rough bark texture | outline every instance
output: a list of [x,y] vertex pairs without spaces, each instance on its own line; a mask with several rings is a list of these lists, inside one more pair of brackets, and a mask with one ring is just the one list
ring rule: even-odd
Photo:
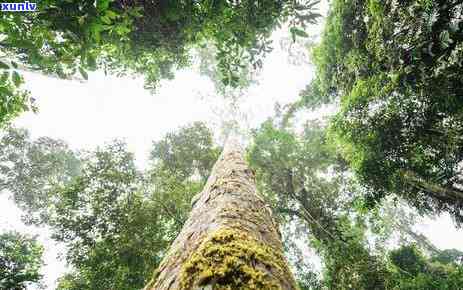
[[298,289],[283,255],[282,245],[278,228],[272,217],[272,213],[256,190],[253,174],[244,162],[242,150],[237,142],[229,141],[214,167],[204,189],[193,201],[193,207],[189,218],[164,259],[154,274],[152,281],[146,286],[144,290],[192,289]]

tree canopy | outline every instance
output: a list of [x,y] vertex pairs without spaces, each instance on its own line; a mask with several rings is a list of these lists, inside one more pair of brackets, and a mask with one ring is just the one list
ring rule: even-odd
[[0,49],[0,99],[4,106],[0,107],[0,125],[5,123],[29,108],[35,108],[30,93],[21,88],[24,81],[20,70],[30,70],[65,78],[79,77],[88,79],[88,72],[100,69],[117,75],[136,74],[145,76],[145,87],[154,90],[162,78],[173,78],[175,69],[187,67],[191,60],[191,48],[204,46],[209,43],[216,47],[214,57],[217,61],[217,71],[224,85],[236,86],[239,82],[240,72],[250,66],[256,68],[262,66],[262,58],[271,48],[270,33],[278,26],[290,21],[292,34],[301,36],[304,32],[299,28],[308,23],[313,23],[319,15],[313,10],[318,1],[285,1],[275,0],[253,1],[166,1],[108,0],[88,1],[68,0],[64,1],[46,0],[37,3],[37,11],[33,13],[2,12],[0,16],[0,32],[1,36]]
[[461,15],[463,7],[460,1],[402,1],[351,0],[347,1],[333,1],[320,44],[312,51],[317,69],[317,76],[303,94],[303,102],[310,108],[326,103],[338,102],[341,107],[331,123],[332,139],[362,182],[370,187],[369,202],[373,203],[392,193],[400,195],[423,212],[430,213],[449,212],[459,224],[463,219],[463,197],[461,173],[462,149],[462,79],[461,70],[463,26]]

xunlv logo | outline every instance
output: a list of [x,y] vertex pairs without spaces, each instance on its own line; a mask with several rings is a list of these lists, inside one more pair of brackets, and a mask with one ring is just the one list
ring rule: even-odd
[[36,11],[37,5],[36,3],[31,3],[27,1],[19,3],[0,3],[1,7],[1,11],[8,11],[12,12],[23,11]]

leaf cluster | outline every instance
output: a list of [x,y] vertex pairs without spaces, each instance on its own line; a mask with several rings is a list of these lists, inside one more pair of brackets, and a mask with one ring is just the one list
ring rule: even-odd
[[19,290],[26,289],[30,285],[39,283],[42,276],[40,273],[40,269],[43,264],[42,257],[43,251],[43,247],[39,244],[35,238],[30,236],[21,234],[17,232],[7,232],[0,234],[0,289],[8,289]]

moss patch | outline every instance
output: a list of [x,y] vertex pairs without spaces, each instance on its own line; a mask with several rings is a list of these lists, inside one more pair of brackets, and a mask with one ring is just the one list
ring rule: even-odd
[[232,228],[221,228],[205,240],[183,265],[180,275],[180,289],[193,289],[208,285],[215,290],[230,289],[282,289],[279,281],[277,277],[285,279],[289,273],[285,263],[284,258],[281,252],[277,250],[258,242],[248,234]]

